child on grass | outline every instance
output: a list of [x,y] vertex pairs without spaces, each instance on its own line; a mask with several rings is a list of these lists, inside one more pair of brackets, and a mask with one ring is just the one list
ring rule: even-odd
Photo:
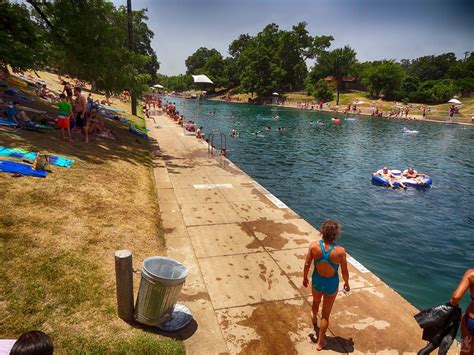
[[[66,98],[66,95],[62,94],[61,93],[59,101],[52,104],[59,108],[58,120],[57,122],[58,126],[61,130],[61,132],[63,139],[72,142],[70,126],[70,118],[72,114],[72,107],[70,103]],[[65,129],[67,134],[66,138]]]

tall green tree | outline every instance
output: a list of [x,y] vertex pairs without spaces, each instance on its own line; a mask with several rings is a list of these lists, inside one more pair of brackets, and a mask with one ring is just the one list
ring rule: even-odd
[[146,19],[145,12],[134,12],[133,19],[136,28],[135,32],[137,53],[128,50],[127,21],[127,15],[124,7],[118,9],[110,2],[103,0],[80,1],[62,0],[56,0],[51,2],[36,3],[38,10],[38,20],[47,33],[54,52],[53,60],[62,73],[77,77],[95,84],[97,89],[115,93],[119,92],[126,88],[130,89],[138,96],[144,91],[151,82],[150,63],[154,66],[150,43],[152,34],[144,23]]
[[229,81],[225,74],[225,63],[221,53],[214,49],[210,49],[203,47],[200,48],[186,59],[185,63],[187,68],[187,74],[205,74],[214,82],[214,86],[211,89],[222,87],[227,85]]
[[317,57],[317,59],[312,71],[311,78],[315,81],[326,76],[332,76],[336,87],[336,104],[339,105],[339,100],[340,92],[343,88],[343,78],[353,73],[356,62],[356,53],[350,46],[345,46],[345,47],[332,50],[333,51],[322,51]]
[[0,1],[0,66],[4,67],[10,65],[14,71],[22,71],[40,66],[46,63],[48,59],[49,45],[45,39],[45,33],[37,23],[31,19],[30,12],[26,5],[7,1]]
[[328,47],[333,38],[329,36],[314,37],[310,36],[306,28],[307,24],[302,22],[294,26],[289,31],[281,30],[278,25],[271,23],[253,37],[246,34],[239,36],[229,47],[229,53],[235,61],[235,66],[240,74],[240,87],[242,91],[252,92],[258,95],[267,95],[273,91],[293,90],[303,88],[307,70],[306,60],[314,57]]
[[405,76],[405,73],[399,64],[389,60],[371,62],[362,73],[362,83],[367,87],[370,96],[378,98],[382,95],[387,99],[397,99],[396,94],[400,92],[401,85]]

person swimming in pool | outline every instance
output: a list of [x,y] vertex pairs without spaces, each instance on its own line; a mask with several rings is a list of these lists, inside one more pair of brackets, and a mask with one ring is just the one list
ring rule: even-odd
[[469,290],[470,292],[471,301],[461,321],[461,347],[460,354],[474,354],[474,269],[468,269],[465,273],[456,289],[453,293],[450,302],[451,305],[458,306],[465,293]]
[[406,189],[407,187],[401,182],[399,178],[392,173],[387,167],[382,167],[384,168],[379,170],[376,172],[372,174],[375,176],[379,176],[387,180],[388,183],[390,187],[394,188],[395,187],[393,183],[397,181],[402,188]]
[[278,120],[280,117],[277,112],[273,117],[274,120]]
[[344,282],[344,291],[350,292],[349,277],[349,273],[347,263],[347,256],[344,248],[335,243],[340,233],[340,226],[336,221],[330,220],[325,220],[321,226],[320,231],[323,239],[318,242],[314,241],[310,244],[305,261],[304,268],[303,285],[305,288],[309,286],[308,274],[312,263],[314,263],[314,268],[312,276],[312,294],[313,298],[312,311],[312,320],[313,324],[317,329],[317,317],[321,300],[323,300],[321,320],[316,350],[321,351],[326,345],[325,334],[328,327],[330,314],[335,300],[338,293],[339,283],[339,277],[338,270],[340,265]]

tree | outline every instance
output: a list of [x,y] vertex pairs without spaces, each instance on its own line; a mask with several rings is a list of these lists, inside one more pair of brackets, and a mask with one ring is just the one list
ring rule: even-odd
[[233,64],[239,74],[240,89],[260,95],[267,95],[273,91],[293,90],[303,88],[307,70],[306,59],[312,58],[329,46],[333,38],[329,36],[314,37],[310,36],[306,28],[307,24],[304,21],[293,26],[290,31],[281,30],[278,25],[271,23],[253,37],[247,34],[241,35],[229,45],[229,53],[235,61]]
[[37,67],[47,62],[49,46],[46,42],[44,36],[44,32],[40,26],[30,18],[30,13],[26,5],[4,1],[0,1],[0,37],[0,66],[4,67],[10,65],[14,71],[18,72]]
[[200,48],[186,59],[185,63],[187,68],[187,74],[206,74],[214,83],[213,89],[217,87],[225,87],[229,81],[225,74],[225,63],[221,53],[214,49],[210,49],[203,47]]
[[333,99],[334,95],[334,87],[329,83],[323,79],[319,79],[314,85],[310,83],[308,87],[307,88],[309,93],[317,99],[325,101],[330,101]]
[[348,46],[343,47],[345,48],[339,48],[328,52],[324,51],[319,54],[315,65],[313,68],[312,79],[318,78],[319,79],[325,76],[331,75],[335,81],[337,97],[336,100],[336,105],[339,105],[339,94],[343,87],[343,78],[352,73],[354,65],[356,62],[356,52]]
[[394,99],[397,93],[399,93],[401,85],[405,75],[403,70],[398,63],[388,60],[384,60],[371,63],[362,73],[362,83],[368,88],[370,96],[378,98],[382,94],[387,99]]
[[[62,73],[71,75],[96,84],[97,89],[116,94],[126,88],[132,90],[138,97],[151,82],[150,63],[155,69],[157,62],[153,63],[153,53],[150,46],[152,33],[144,23],[146,19],[144,11],[134,12],[134,17],[137,53],[128,50],[127,21],[127,15],[124,8],[117,8],[110,2],[103,0],[96,0],[87,2],[64,0],[57,0],[53,2],[35,3],[38,21],[48,35],[54,54],[52,60]],[[83,26],[85,17],[87,21],[87,26]]]
[[456,62],[456,58],[454,53],[447,53],[437,56],[432,55],[430,56],[423,56],[411,61],[409,67],[408,65],[407,70],[410,75],[418,77],[421,81],[432,80],[437,80],[441,79],[448,78],[449,69]]

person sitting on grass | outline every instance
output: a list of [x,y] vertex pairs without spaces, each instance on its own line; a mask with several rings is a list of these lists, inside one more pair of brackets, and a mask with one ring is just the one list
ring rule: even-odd
[[36,130],[36,124],[29,118],[24,110],[20,108],[20,106],[19,102],[14,101],[16,102],[13,102],[13,108],[10,109],[9,115],[9,119],[16,123],[19,127],[27,129]]
[[96,108],[91,108],[88,112],[87,119],[87,123],[88,133],[91,134],[95,134],[99,133],[103,131],[104,125],[103,120],[100,118]]
[[372,174],[375,176],[380,176],[385,179],[388,183],[390,187],[395,188],[394,183],[396,180],[402,188],[406,189],[407,187],[401,182],[399,178],[392,173],[387,167],[383,167],[383,169],[379,170],[375,173]]
[[41,88],[37,90],[37,95],[42,98],[44,99],[48,99],[54,101],[56,100],[56,97],[50,89],[48,89],[46,84],[43,84]]
[[[61,129],[62,138],[67,141],[72,142],[70,126],[70,118],[73,113],[72,111],[72,107],[65,94],[60,94],[60,101],[52,104],[60,109],[59,110],[57,122],[57,126]],[[66,136],[65,132],[67,134],[67,138]]]

